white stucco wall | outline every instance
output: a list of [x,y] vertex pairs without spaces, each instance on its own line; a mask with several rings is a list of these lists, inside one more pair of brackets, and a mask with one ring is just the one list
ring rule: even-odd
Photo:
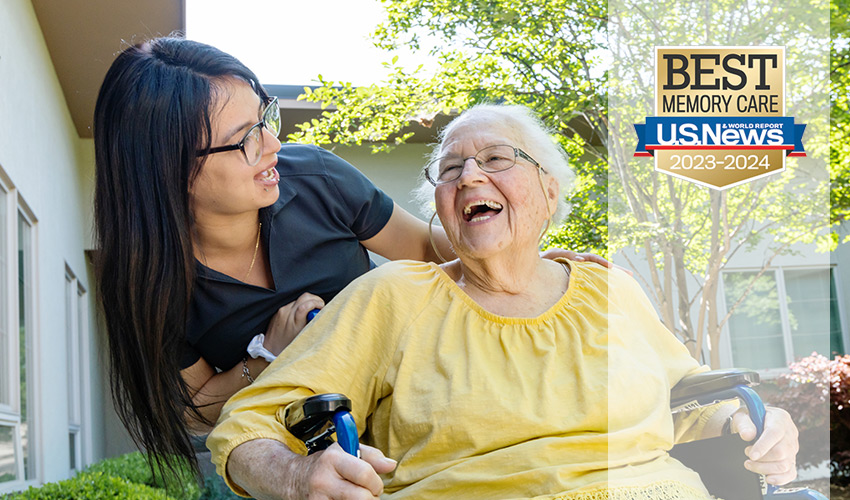
[[355,147],[338,147],[331,149],[334,153],[350,162],[368,177],[402,207],[418,217],[423,218],[418,206],[412,202],[410,193],[418,184],[418,177],[426,162],[426,155],[430,152],[430,148],[424,144],[407,144],[396,147],[391,153],[380,153],[372,154],[369,146]]
[[[418,176],[425,164],[425,159],[430,150],[426,144],[405,144],[397,147],[389,153],[380,153],[372,154],[369,146],[353,147],[335,147],[332,151],[356,167],[375,183],[382,190],[403,208],[418,218],[428,220],[422,214],[418,205],[413,202],[411,192],[418,184]],[[382,257],[372,254],[373,261],[379,265],[387,261]]]
[[[35,217],[34,304],[35,363],[37,374],[31,382],[35,388],[37,478],[41,481],[55,481],[69,476],[66,330],[65,319],[65,270],[67,264],[87,291],[89,326],[94,323],[93,294],[84,249],[89,247],[90,235],[88,188],[84,185],[91,173],[91,168],[81,168],[81,144],[74,127],[31,3],[27,0],[3,0],[0,4],[0,167],[10,179],[13,188]],[[88,378],[93,384],[84,417],[88,416],[84,430],[90,430],[83,461],[101,458],[103,446],[102,425],[92,406],[101,403],[101,377],[90,328],[82,334],[89,340],[84,357],[90,360]]]

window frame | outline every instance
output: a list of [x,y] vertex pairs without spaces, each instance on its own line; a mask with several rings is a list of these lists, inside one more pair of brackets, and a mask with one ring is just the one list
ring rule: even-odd
[[0,402],[0,425],[11,428],[16,464],[16,479],[0,484],[0,491],[11,485],[24,485],[23,472],[23,462],[20,458],[22,450],[20,430],[19,397],[19,356],[18,330],[17,309],[18,299],[14,277],[17,277],[17,211],[16,196],[11,184],[0,169],[0,225],[0,293],[0,321],[0,327],[6,331],[5,359],[0,360],[0,369],[6,369],[5,389],[7,397],[7,403]]
[[69,445],[71,448],[71,436],[73,436],[74,448],[69,450],[69,469],[72,473],[79,470],[81,464],[80,441],[80,424],[81,420],[79,394],[80,390],[79,371],[79,337],[77,313],[77,297],[76,276],[66,262],[65,271],[65,337],[67,389],[67,406]]
[[88,327],[88,295],[85,287],[77,277],[70,265],[66,262],[65,269],[65,301],[66,343],[68,386],[68,426],[70,447],[70,435],[74,435],[75,450],[70,450],[74,455],[73,462],[69,452],[69,471],[73,473],[81,470],[91,461],[90,450],[90,426],[89,409],[90,396],[88,392],[89,382],[86,369],[89,360],[85,334]]
[[82,466],[86,467],[93,462],[91,395],[91,379],[90,375],[91,365],[91,359],[89,347],[89,341],[91,337],[89,315],[89,296],[88,291],[78,277],[77,282],[78,304],[79,356],[80,390],[80,413],[82,438],[80,442]]
[[[16,216],[16,228],[18,220],[23,220],[28,227],[28,245],[25,249],[25,283],[29,284],[25,291],[27,301],[24,311],[28,347],[26,351],[27,379],[27,421],[33,425],[28,430],[28,437],[32,441],[27,445],[31,461],[31,478],[23,480],[24,486],[41,484],[43,473],[43,435],[40,423],[41,410],[40,355],[41,351],[39,329],[39,316],[36,310],[36,299],[39,295],[37,263],[38,247],[38,222],[32,211],[18,193]],[[20,388],[18,384],[18,395],[20,396]],[[17,413],[20,417],[20,407]],[[22,477],[27,477],[25,471]],[[17,380],[20,381],[20,372]],[[21,242],[16,242],[19,247]],[[16,300],[16,311],[18,305]]]
[[[7,292],[0,294],[0,329],[4,330],[6,335],[5,344],[5,359],[0,359],[0,367],[7,367],[8,371],[4,389],[7,396],[7,404],[0,400],[0,421],[3,421],[5,416],[17,413],[18,389],[13,381],[18,380],[17,345],[17,336],[13,334],[17,328],[17,323],[12,312],[17,309],[17,299],[12,282],[12,277],[17,275],[14,256],[17,248],[17,232],[11,230],[10,215],[17,212],[12,191],[0,174],[0,230],[0,290]],[[0,336],[0,342],[4,341]]]

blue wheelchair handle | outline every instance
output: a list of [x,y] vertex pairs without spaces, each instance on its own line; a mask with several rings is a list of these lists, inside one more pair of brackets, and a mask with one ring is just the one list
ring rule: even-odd
[[360,458],[358,433],[354,419],[349,411],[337,411],[333,416],[333,421],[337,436],[337,441],[344,451],[356,457]]
[[751,387],[740,385],[732,389],[736,394],[739,399],[743,401],[747,409],[751,419],[756,427],[756,440],[761,436],[764,430],[764,423],[766,415],[766,410],[763,403],[757,393]]
[[739,384],[726,389],[711,392],[702,396],[699,400],[699,404],[707,404],[715,401],[733,399],[740,399],[745,405],[752,421],[756,427],[756,440],[760,437],[764,430],[764,423],[766,412],[763,402],[756,392],[750,386]]

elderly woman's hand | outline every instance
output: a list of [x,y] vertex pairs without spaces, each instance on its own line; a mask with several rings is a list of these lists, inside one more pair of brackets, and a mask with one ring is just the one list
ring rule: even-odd
[[[764,475],[768,483],[780,485],[792,481],[796,476],[796,455],[799,449],[798,437],[799,433],[789,414],[784,410],[767,406],[766,413],[764,431],[761,436],[753,445],[746,448],[745,453],[749,458],[744,465],[748,470]],[[756,438],[756,428],[745,409],[741,408],[732,415],[731,430],[740,434],[741,438],[748,442]]]
[[376,448],[361,445],[361,459],[355,458],[346,452],[335,442],[330,448],[303,459],[304,465],[299,483],[297,498],[336,499],[377,499],[383,491],[383,483],[378,474],[391,472],[396,466],[395,461],[387,458]]
[[361,458],[357,458],[347,453],[336,443],[325,450],[306,457],[292,452],[282,442],[266,439],[258,439],[245,442],[234,448],[227,460],[227,473],[231,480],[259,500],[344,499],[377,499],[383,490],[383,483],[378,474],[388,473],[396,468],[396,461],[385,457],[378,449],[360,444]]

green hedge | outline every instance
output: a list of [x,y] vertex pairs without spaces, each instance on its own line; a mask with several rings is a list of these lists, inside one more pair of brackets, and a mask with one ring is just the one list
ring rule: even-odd
[[134,452],[125,455],[103,460],[92,465],[86,470],[92,472],[101,472],[105,474],[125,479],[131,482],[165,490],[171,495],[187,500],[197,500],[201,495],[201,491],[188,465],[184,464],[177,472],[177,477],[168,477],[166,481],[158,475],[153,475],[144,456],[139,452]]
[[32,486],[27,491],[9,495],[6,500],[64,500],[68,499],[81,500],[113,500],[118,499],[143,500],[151,499],[164,500],[178,500],[174,497],[166,494],[164,490],[141,484],[134,483],[122,478],[105,474],[101,472],[82,472],[73,478],[53,483],[49,483],[37,488]]
[[83,500],[118,499],[197,500],[203,495],[188,465],[182,466],[175,477],[170,477],[165,481],[161,476],[153,474],[144,457],[139,451],[104,460],[94,464],[71,479],[46,484],[40,487],[31,487],[26,491],[5,496],[3,500],[40,500],[77,499]]

